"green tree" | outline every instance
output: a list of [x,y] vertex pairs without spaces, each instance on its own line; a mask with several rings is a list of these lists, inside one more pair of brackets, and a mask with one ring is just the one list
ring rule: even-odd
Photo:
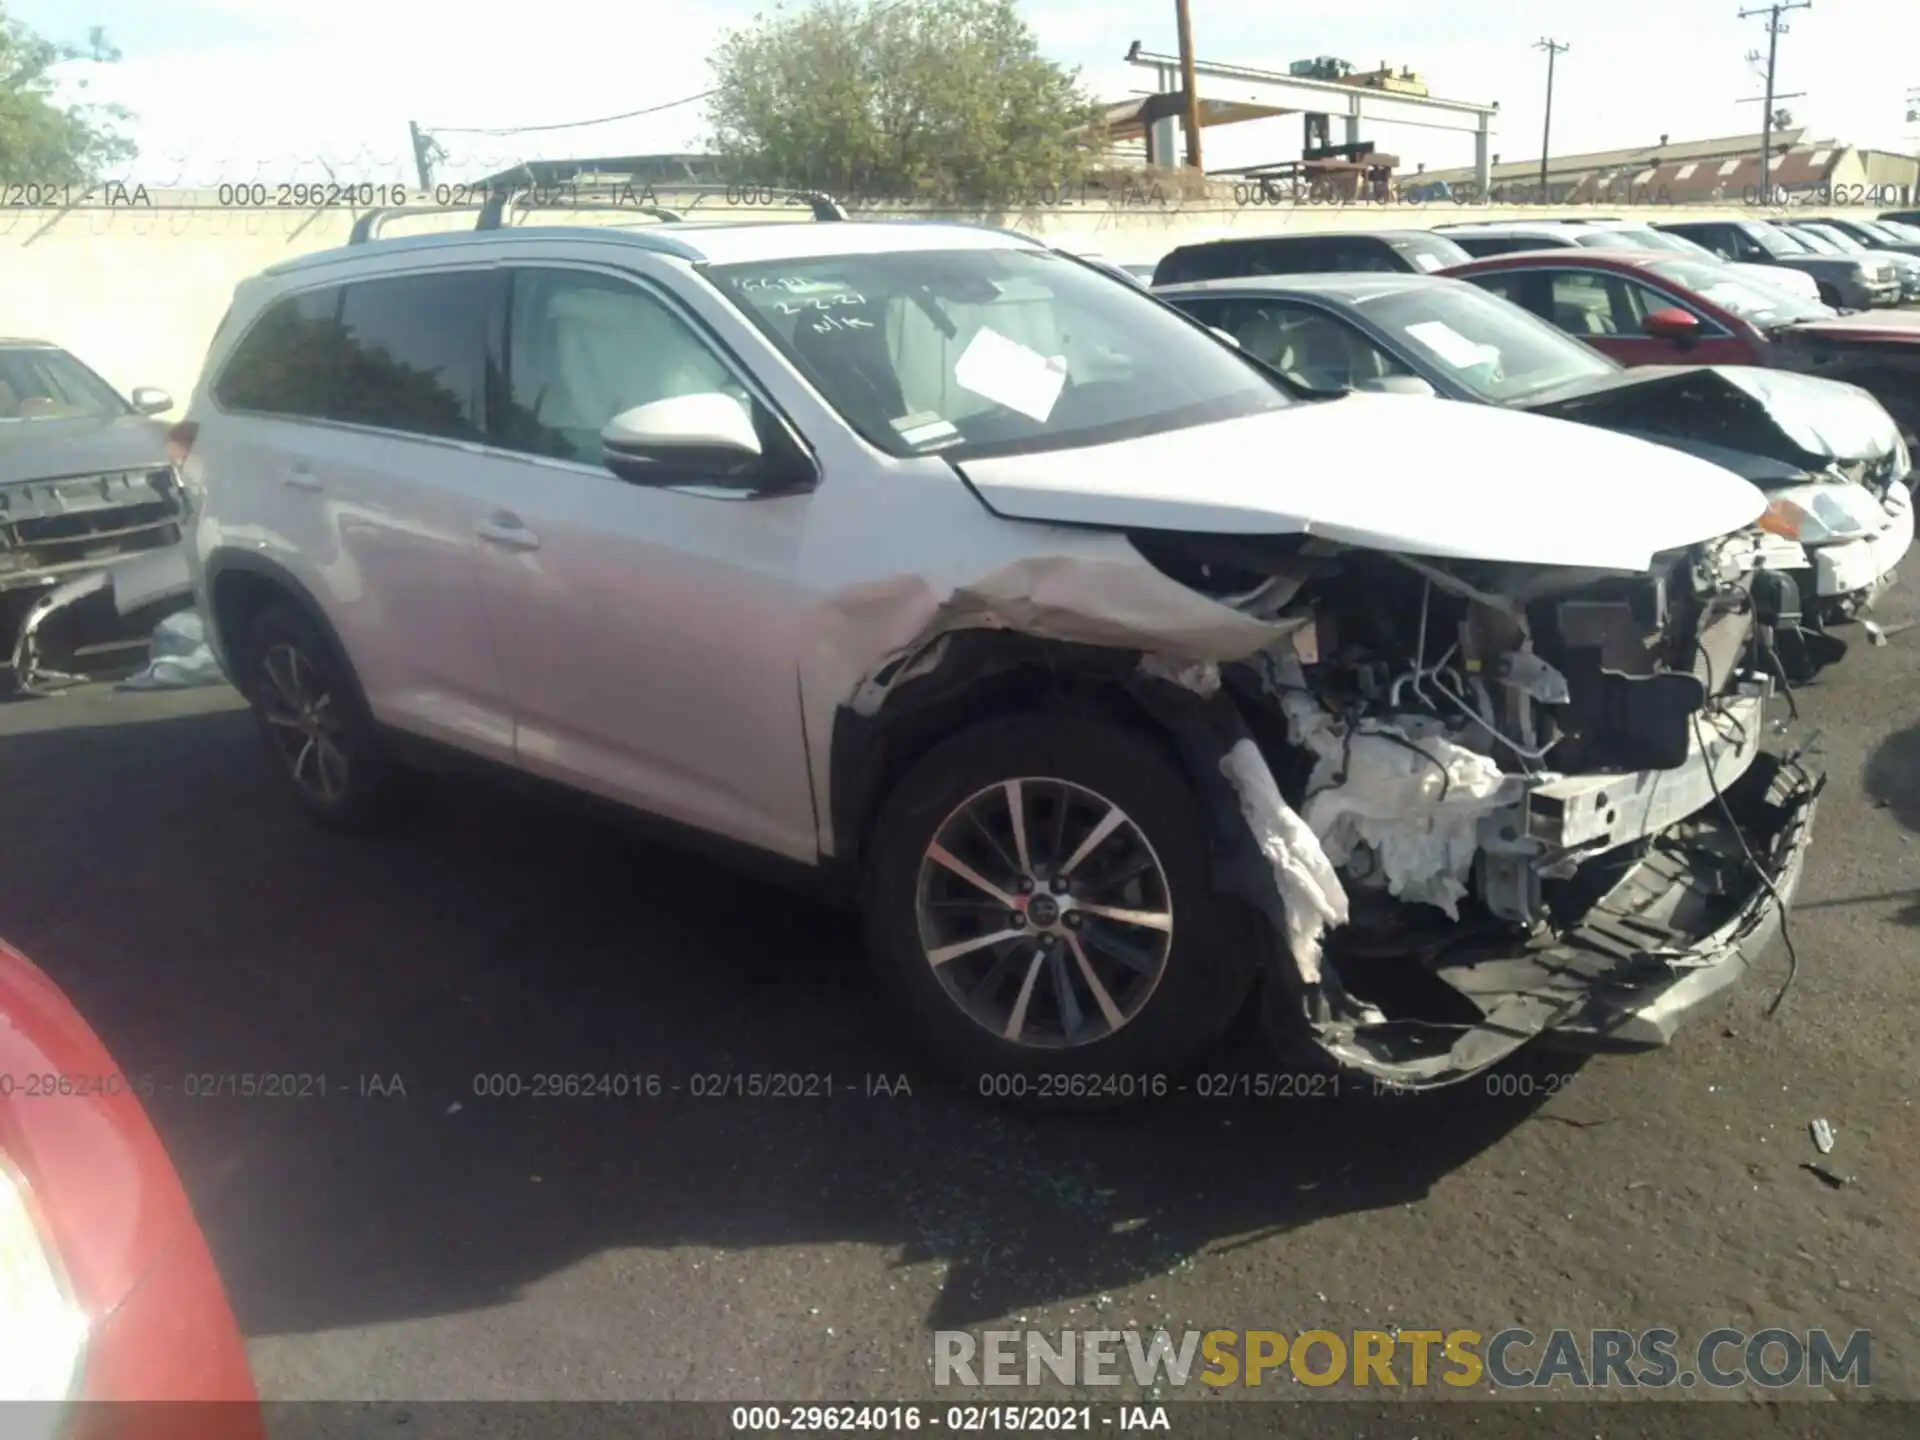
[[726,36],[712,62],[716,83],[709,108],[714,147],[744,181],[821,189],[850,200],[922,198],[996,208],[1078,178],[1092,158],[1079,131],[1097,113],[1074,72],[1045,59],[1012,0],[819,0],[801,11],[777,10]]
[[53,67],[70,60],[115,61],[121,57],[100,28],[91,29],[84,45],[64,44],[45,38],[6,12],[5,0],[0,0],[0,182],[55,186],[93,184],[107,168],[133,158],[137,148],[113,128],[132,117],[122,106],[59,103]]

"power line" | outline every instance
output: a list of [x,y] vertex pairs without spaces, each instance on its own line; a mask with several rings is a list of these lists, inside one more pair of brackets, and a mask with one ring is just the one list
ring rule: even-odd
[[[427,135],[452,134],[503,137],[590,127],[660,113],[709,99],[720,92],[714,88],[677,100],[614,115],[579,121],[527,126],[492,128],[447,127],[439,126],[423,127]],[[876,9],[871,18],[877,20],[901,8],[912,0],[892,0]]]
[[695,103],[712,97],[718,91],[712,89],[678,100],[633,111],[587,120],[539,125],[500,128],[426,127],[431,134],[457,134],[502,137],[533,133],[541,133],[606,124],[653,114]]

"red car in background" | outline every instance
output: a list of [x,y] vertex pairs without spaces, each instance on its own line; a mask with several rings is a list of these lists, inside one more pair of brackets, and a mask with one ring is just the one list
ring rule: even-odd
[[50,979],[14,950],[0,942],[0,1400],[42,1403],[2,1410],[29,1433],[72,1440],[191,1436],[199,1440],[255,1440],[264,1435],[263,1419],[242,1341],[225,1292],[180,1181],[140,1101],[142,1083],[120,1071],[92,1030]]
[[1854,384],[1872,393],[1898,422],[1911,447],[1920,436],[1920,311],[1886,310],[1849,314],[1750,285],[1726,266],[1684,255],[1658,252],[1556,249],[1489,256],[1441,272],[1469,281],[1532,312],[1624,364],[1733,364],[1781,368]]

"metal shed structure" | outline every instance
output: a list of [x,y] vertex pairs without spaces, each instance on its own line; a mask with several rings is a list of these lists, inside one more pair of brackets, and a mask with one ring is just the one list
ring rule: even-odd
[[[1289,114],[1322,114],[1344,118],[1346,144],[1359,144],[1363,121],[1463,132],[1474,135],[1474,173],[1482,194],[1491,184],[1491,140],[1499,105],[1459,101],[1198,60],[1193,64],[1202,126]],[[1125,57],[1130,64],[1156,72],[1155,94],[1142,106],[1150,163],[1178,164],[1180,115],[1177,97],[1182,95],[1179,56],[1148,52],[1136,41]]]

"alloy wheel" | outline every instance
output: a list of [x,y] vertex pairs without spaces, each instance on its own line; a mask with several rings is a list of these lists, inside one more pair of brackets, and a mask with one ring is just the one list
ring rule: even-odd
[[962,800],[939,826],[920,861],[916,900],[919,936],[925,957],[949,997],[976,1023],[1007,1041],[1031,1048],[1064,1050],[1092,1043],[1116,1033],[1142,1013],[1165,974],[1174,934],[1172,895],[1165,869],[1141,827],[1118,806],[1087,788],[1056,778],[1026,777],[998,782]]
[[340,711],[322,672],[298,646],[278,641],[263,652],[256,698],[274,748],[281,757],[291,780],[311,800],[327,808],[335,807],[346,792],[352,773]]

